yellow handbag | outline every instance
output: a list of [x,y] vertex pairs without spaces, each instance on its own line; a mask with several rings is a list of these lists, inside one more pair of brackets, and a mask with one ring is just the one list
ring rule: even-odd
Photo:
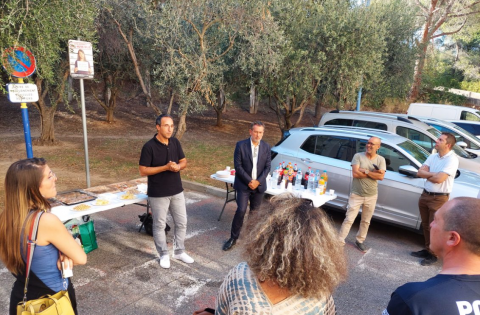
[[37,299],[28,301],[24,303],[20,302],[17,306],[17,315],[32,315],[36,314],[47,315],[74,315],[74,311],[72,307],[70,299],[67,291],[60,291],[53,295],[46,295]]
[[38,223],[43,212],[39,212],[36,217],[30,229],[28,243],[26,274],[26,278],[24,290],[24,297],[22,302],[18,303],[17,308],[17,315],[32,315],[36,314],[47,315],[75,315],[70,299],[66,290],[66,280],[64,283],[65,290],[60,291],[52,295],[45,295],[37,299],[26,301],[27,289],[30,269],[34,251],[38,228]]

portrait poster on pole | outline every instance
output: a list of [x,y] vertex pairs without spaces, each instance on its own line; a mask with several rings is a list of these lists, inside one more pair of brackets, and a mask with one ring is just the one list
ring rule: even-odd
[[94,75],[93,49],[91,43],[82,41],[73,40],[69,40],[68,44],[69,54],[70,73],[73,79],[93,79]]

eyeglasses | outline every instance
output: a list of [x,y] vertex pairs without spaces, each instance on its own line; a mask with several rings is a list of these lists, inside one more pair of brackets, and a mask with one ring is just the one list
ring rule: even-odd
[[374,145],[378,145],[380,144],[376,144],[371,142],[367,142],[367,145],[376,146]]
[[49,180],[56,178],[57,178],[55,173],[51,172],[50,173],[48,177]]

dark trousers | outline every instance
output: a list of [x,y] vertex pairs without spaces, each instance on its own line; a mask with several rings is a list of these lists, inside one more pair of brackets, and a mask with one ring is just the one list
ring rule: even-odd
[[425,246],[428,251],[433,254],[429,248],[430,242],[430,224],[433,220],[436,211],[441,208],[441,206],[449,200],[449,196],[437,196],[429,195],[424,192],[421,196],[419,200],[419,210],[421,218],[425,241]]
[[232,224],[231,234],[231,238],[238,239],[243,225],[244,218],[249,200],[250,202],[250,211],[254,211],[259,208],[264,197],[264,193],[258,192],[258,189],[245,191],[237,190],[236,195],[237,208]]

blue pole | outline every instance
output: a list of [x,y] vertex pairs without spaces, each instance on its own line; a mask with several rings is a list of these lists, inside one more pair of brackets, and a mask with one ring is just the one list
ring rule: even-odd
[[[21,111],[22,113],[22,119],[24,127],[24,135],[26,147],[27,154],[27,158],[33,158],[32,144],[30,130],[29,122],[28,109],[26,105],[26,103],[22,103]],[[25,107],[22,106],[25,104]]]
[[[27,158],[33,158],[33,154],[31,137],[29,121],[28,110],[26,103],[21,103],[21,107],[22,118],[24,129],[24,135],[26,147],[27,154]],[[23,78],[19,78],[18,81],[20,83],[24,83]]]

